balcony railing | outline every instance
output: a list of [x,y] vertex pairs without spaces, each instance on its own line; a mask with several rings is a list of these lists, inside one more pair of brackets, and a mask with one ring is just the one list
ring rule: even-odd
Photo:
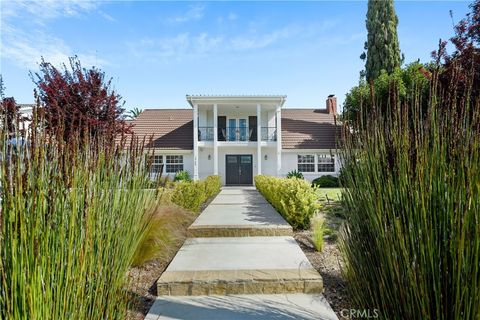
[[213,127],[199,127],[198,135],[198,141],[213,141],[214,139],[214,132]]
[[276,141],[277,139],[277,131],[276,127],[262,127],[261,130],[261,140],[264,141]]
[[[256,128],[236,127],[227,127],[225,128],[218,128],[218,141],[257,141],[257,133]],[[214,141],[214,132],[213,127],[198,127],[198,141]],[[275,127],[261,127],[261,141],[276,141],[277,137]]]

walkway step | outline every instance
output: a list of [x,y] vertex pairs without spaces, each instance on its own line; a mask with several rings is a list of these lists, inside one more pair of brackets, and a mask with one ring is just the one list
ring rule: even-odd
[[157,295],[206,295],[296,293],[321,293],[323,289],[322,278],[312,266],[292,237],[232,237],[228,238],[192,238],[187,240],[157,283]]
[[276,295],[241,295],[217,296],[174,297],[170,296],[158,297],[144,320],[171,320],[175,319],[190,320],[256,320],[260,319],[265,320],[293,319],[306,320],[337,320],[337,317],[323,296],[319,294],[312,295],[300,294],[280,294]]
[[254,236],[289,236],[293,234],[292,228],[275,210],[269,203],[263,204],[255,204],[227,205],[223,204],[215,205],[210,204],[194,222],[188,229],[190,237],[231,237]]
[[237,237],[260,236],[289,236],[293,235],[292,227],[276,211],[256,190],[242,189],[224,189],[209,205],[188,229],[190,237]]

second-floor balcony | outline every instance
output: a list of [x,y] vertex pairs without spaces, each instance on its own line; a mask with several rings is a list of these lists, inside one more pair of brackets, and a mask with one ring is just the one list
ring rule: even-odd
[[[218,128],[217,132],[218,136],[218,141],[232,141],[236,142],[243,141],[257,141],[257,128],[237,127],[227,127],[225,128]],[[199,127],[198,134],[198,141],[214,141],[214,127]],[[261,127],[261,141],[277,141],[277,131],[275,127]]]

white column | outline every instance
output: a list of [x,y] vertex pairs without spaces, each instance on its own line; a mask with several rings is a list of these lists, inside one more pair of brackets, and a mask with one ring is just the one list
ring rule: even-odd
[[213,155],[214,167],[213,165],[214,171],[214,175],[218,175],[218,111],[217,104],[213,104],[213,125],[214,127],[213,132],[214,138],[213,149]]
[[198,180],[199,179],[198,168],[198,106],[199,105],[195,104],[193,110],[193,130],[194,142],[193,151],[194,171],[193,176],[194,180]]
[[276,134],[277,142],[276,146],[277,158],[277,176],[280,176],[282,167],[282,149],[281,120],[281,109],[280,105],[277,105],[276,110]]
[[257,174],[260,175],[262,174],[262,168],[261,170],[262,165],[262,161],[261,144],[261,105],[257,103],[257,171],[258,169]]

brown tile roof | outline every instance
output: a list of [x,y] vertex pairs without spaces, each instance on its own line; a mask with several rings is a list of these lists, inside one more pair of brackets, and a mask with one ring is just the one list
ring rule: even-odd
[[152,137],[152,144],[146,146],[160,149],[183,150],[193,150],[193,109],[146,109],[134,120],[132,129],[136,136],[141,138],[145,137],[147,142]]
[[335,125],[335,120],[333,115],[327,113],[326,109],[282,109],[282,149],[336,149],[336,140],[340,137],[341,129],[339,125]]
[[[334,149],[336,146],[336,140],[340,135],[341,130],[339,126],[335,126],[333,115],[328,114],[325,109],[282,109],[282,145],[283,149]],[[193,109],[146,109],[132,122],[133,126],[132,130],[137,137],[148,139],[153,136],[153,146],[160,149],[183,150],[193,150]]]

